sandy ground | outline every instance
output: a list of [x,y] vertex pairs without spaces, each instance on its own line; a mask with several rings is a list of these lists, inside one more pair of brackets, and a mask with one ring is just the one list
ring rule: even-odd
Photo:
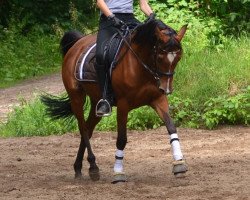
[[[165,127],[154,130],[150,130],[142,132],[134,131],[128,131],[128,142],[125,152],[125,169],[128,179],[128,183],[111,184],[113,173],[116,133],[112,132],[96,132],[91,141],[94,152],[97,158],[97,163],[101,171],[101,180],[93,183],[88,176],[88,163],[84,160],[84,178],[80,180],[74,180],[73,164],[80,140],[79,135],[70,133],[60,136],[38,137],[29,137],[0,139],[0,200],[24,199],[65,200],[63,199],[99,200],[120,199],[143,200],[147,199],[172,200],[246,200],[250,199],[250,127],[222,127],[214,131],[187,129],[178,128],[183,152],[187,161],[189,168],[185,178],[177,179],[172,174],[172,159],[170,146]],[[0,108],[2,120],[13,106],[18,104],[18,95],[25,99],[30,99],[36,93],[43,91],[54,94],[64,90],[59,74],[24,83],[13,88],[0,89]]]
[[179,129],[179,135],[181,139],[182,148],[189,166],[189,170],[184,178],[175,178],[171,172],[172,155],[164,126],[158,129],[143,132],[129,131],[125,159],[125,168],[128,178],[128,183],[111,184],[112,179],[116,136],[116,133],[95,133],[92,144],[101,172],[101,180],[93,183],[88,176],[88,163],[84,161],[84,178],[80,180],[74,180],[73,165],[80,139],[77,134],[68,134],[60,136],[0,139],[0,199],[45,199],[49,200],[56,199],[78,199],[95,200],[124,199],[139,200],[152,199],[166,200],[170,199],[193,200],[203,199],[226,200],[245,200],[250,199],[250,127],[226,127],[211,131],[203,130]]

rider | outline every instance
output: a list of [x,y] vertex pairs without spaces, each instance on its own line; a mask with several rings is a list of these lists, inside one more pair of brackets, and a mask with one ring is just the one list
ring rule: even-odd
[[[100,9],[101,13],[99,24],[99,31],[97,36],[96,57],[96,70],[102,94],[102,99],[98,103],[96,107],[96,116],[109,116],[111,113],[112,98],[112,94],[109,94],[111,89],[108,89],[108,70],[109,66],[105,66],[104,55],[105,43],[111,38],[113,34],[117,32],[117,29],[121,28],[123,24],[132,23],[138,23],[138,20],[134,17],[133,12],[133,0],[97,0],[97,7]],[[140,0],[140,7],[142,11],[149,19],[153,19],[155,16],[152,10],[148,4],[148,0]]]

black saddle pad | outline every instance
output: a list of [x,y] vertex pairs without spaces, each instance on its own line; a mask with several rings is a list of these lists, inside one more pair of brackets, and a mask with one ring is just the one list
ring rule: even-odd
[[[78,60],[75,67],[75,76],[77,80],[82,81],[92,81],[96,82],[98,81],[95,68],[95,59],[96,47],[96,43],[89,45],[81,55]],[[114,62],[113,62],[116,58],[118,54],[121,47],[121,36],[118,35],[120,34],[116,34],[107,42],[104,54],[105,58],[106,65],[112,68],[116,67],[115,66]],[[109,69],[110,73],[113,71]]]

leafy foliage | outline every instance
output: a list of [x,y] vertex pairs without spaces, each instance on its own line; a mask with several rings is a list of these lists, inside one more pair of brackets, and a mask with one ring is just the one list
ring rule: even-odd
[[61,57],[59,49],[59,39],[55,37],[47,36],[41,37],[35,33],[29,33],[28,37],[20,35],[14,28],[11,30],[4,30],[4,34],[6,34],[5,40],[0,40],[1,49],[0,50],[0,87],[1,87],[15,83],[17,81],[40,75],[46,74],[60,70]]
[[[94,0],[67,0],[63,1],[55,0],[39,0],[35,1],[27,0],[2,0],[0,3],[0,23],[3,28],[8,28],[12,20],[17,22],[25,20],[26,22],[22,30],[23,33],[27,33],[39,24],[40,30],[46,33],[53,31],[52,26],[56,24],[64,29],[68,29],[77,28],[78,30],[82,30],[83,26],[91,27],[96,26],[99,10],[95,7],[96,1]],[[193,25],[192,21],[201,20],[203,25],[207,23],[207,27],[220,28],[216,31],[237,35],[243,32],[249,33],[250,28],[250,24],[249,20],[250,16],[250,0],[197,0],[199,1],[191,0],[150,0],[150,5],[153,7],[159,18],[167,20],[172,23],[184,22],[185,21]],[[134,3],[138,5],[138,1]],[[139,12],[136,13],[140,15]],[[216,32],[215,30],[211,32]]]
[[248,32],[249,32],[250,28],[250,21],[249,23],[250,15],[250,1],[248,0],[212,0],[208,1],[204,0],[199,0],[199,6],[201,7],[203,14],[204,15],[216,17],[222,20],[223,24],[224,24],[225,30],[228,33],[232,33],[238,35],[243,31]]
[[[250,125],[250,85],[243,92],[233,96],[220,96],[215,98],[211,98],[202,105],[197,105],[194,100],[177,98],[177,97],[171,99],[170,103],[172,116],[176,124],[180,126],[196,128],[205,127],[210,129],[214,128],[220,124],[239,124]],[[61,120],[51,120],[46,114],[44,106],[38,99],[36,101],[29,103],[22,101],[22,106],[16,108],[9,116],[7,124],[2,124],[0,127],[0,136],[4,137],[15,136],[25,136],[38,135],[43,136],[51,134],[60,134],[71,131],[78,131],[77,128],[76,121],[72,122],[69,122]],[[164,124],[153,111],[147,107],[143,107],[133,111],[129,114],[127,127],[130,129],[142,130],[156,128]],[[114,111],[111,117],[105,118],[98,124],[97,129],[100,130],[116,130],[116,114]],[[89,110],[89,106],[85,109]]]
[[10,0],[8,1],[4,0],[1,4],[0,9],[0,13],[5,13],[2,15],[0,15],[0,23],[4,27],[8,28],[11,23],[11,19],[17,22],[22,21],[25,19],[26,23],[21,32],[27,33],[39,24],[40,30],[46,33],[52,33],[51,28],[52,24],[58,24],[66,29],[74,28],[71,22],[77,19],[75,18],[79,16],[79,21],[84,22],[85,25],[90,26],[89,19],[96,15],[95,2],[94,0],[67,0],[63,1],[55,0],[36,0],[38,1],[24,0],[21,1],[17,0]]
[[206,126],[207,127],[211,129],[219,124],[246,124],[244,125],[250,124],[250,85],[245,91],[244,93],[233,96],[232,97],[220,96],[216,98],[211,99],[204,104],[205,108],[204,110],[204,114],[202,117]]
[[[240,89],[250,85],[250,64],[249,37],[249,0],[149,0],[150,4],[158,17],[177,30],[183,25],[188,24],[188,30],[183,41],[184,56],[178,65],[174,82],[175,86],[175,94],[169,98],[172,115],[177,125],[181,126],[213,128],[220,124],[249,124],[249,86],[242,94]],[[95,0],[67,0],[62,2],[49,0],[40,0],[33,2],[29,0],[20,1],[14,0],[1,0],[0,7],[0,87],[5,86],[13,82],[60,70],[61,56],[58,49],[59,45],[59,39],[66,29],[77,29],[83,32],[91,32],[97,24],[99,13],[95,6]],[[14,112],[10,114],[7,123],[0,126],[0,135],[5,136],[16,135],[20,136],[36,134],[45,135],[77,130],[76,123],[72,123],[66,126],[64,121],[52,121],[46,117],[44,109],[39,101],[29,103],[22,100],[22,106],[15,108]],[[153,128],[163,125],[153,110],[145,107],[133,111],[129,114],[128,129],[143,129]],[[102,130],[116,130],[116,115],[114,111],[112,116],[108,118],[103,118],[97,129]],[[138,9],[138,1],[134,1],[136,5],[135,14],[140,20],[144,20],[146,16]]]
[[0,126],[0,130],[1,136],[19,136],[17,137],[26,136],[31,136],[35,135],[40,136],[44,136],[52,134],[62,134],[68,131],[72,130],[76,130],[76,123],[69,123],[62,120],[52,121],[46,114],[45,107],[41,102],[37,100],[30,102],[20,99],[21,106],[15,107],[14,111],[9,114],[7,123]]

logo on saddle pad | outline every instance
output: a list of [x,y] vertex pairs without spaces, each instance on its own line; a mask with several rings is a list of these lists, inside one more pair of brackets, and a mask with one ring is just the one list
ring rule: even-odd
[[[89,45],[84,51],[83,51],[76,64],[75,69],[75,78],[80,81],[97,82],[98,82],[97,76],[95,68],[95,64],[96,60],[95,56],[96,52],[96,43]],[[117,34],[115,34],[106,44],[104,55],[105,55],[105,62],[110,68],[110,78],[111,76],[112,70],[115,66],[116,62],[115,61],[122,44],[121,37]]]

